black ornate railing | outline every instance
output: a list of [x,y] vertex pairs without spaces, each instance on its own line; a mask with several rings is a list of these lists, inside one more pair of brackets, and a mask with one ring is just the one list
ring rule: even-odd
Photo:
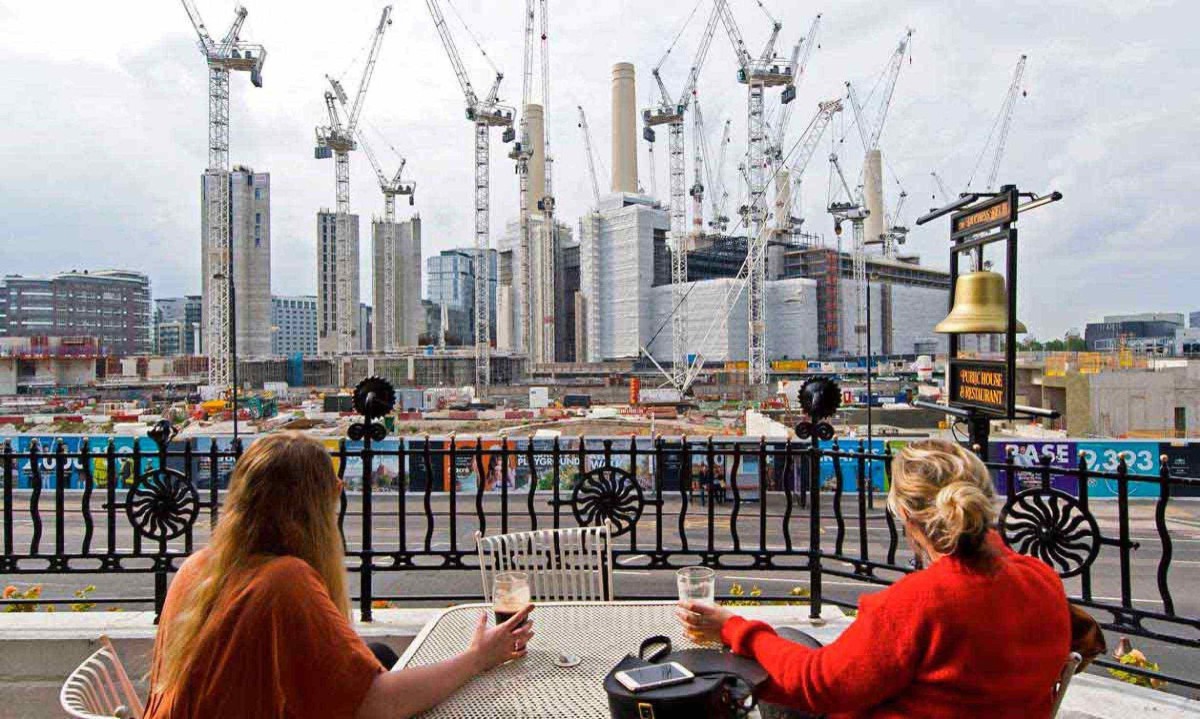
[[[339,511],[349,570],[358,576],[353,598],[367,621],[376,602],[478,599],[479,592],[376,591],[376,580],[408,577],[413,588],[430,572],[477,572],[474,535],[612,521],[614,558],[622,571],[666,570],[693,565],[803,577],[813,618],[825,604],[854,607],[856,590],[893,582],[917,566],[902,530],[883,503],[891,457],[888,444],[873,452],[861,440],[822,444],[745,438],[636,437],[530,438],[388,437],[369,417],[351,432],[358,440],[329,440],[331,456],[346,485]],[[210,439],[175,441],[165,426],[148,438],[122,447],[115,439],[57,441],[47,448],[33,442],[19,452],[9,440],[0,444],[3,491],[3,552],[0,575],[8,579],[46,575],[102,575],[104,595],[85,599],[94,605],[150,603],[161,610],[170,576],[206,537],[219,518],[222,490],[243,446]],[[1013,548],[1042,558],[1060,574],[1073,601],[1093,612],[1106,629],[1190,649],[1200,648],[1200,610],[1179,600],[1183,587],[1172,567],[1177,530],[1167,517],[1175,495],[1200,493],[1200,480],[1171,476],[1164,457],[1156,474],[1133,474],[1122,455],[1113,471],[1092,469],[1084,453],[1073,466],[1023,465],[1012,455],[989,465],[1004,501],[997,528]],[[130,575],[152,576],[153,594],[131,590]],[[1194,675],[1164,677],[1181,686],[1200,688]],[[42,597],[39,604],[77,604],[78,597]],[[827,593],[826,580],[851,590]],[[7,605],[30,601],[8,598]]]

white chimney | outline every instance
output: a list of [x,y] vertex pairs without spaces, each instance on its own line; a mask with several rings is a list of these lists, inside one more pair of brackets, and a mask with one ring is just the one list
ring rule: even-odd
[[638,193],[637,147],[636,143],[637,127],[635,72],[633,64],[624,62],[615,64],[612,71],[612,179],[611,188],[613,192]]

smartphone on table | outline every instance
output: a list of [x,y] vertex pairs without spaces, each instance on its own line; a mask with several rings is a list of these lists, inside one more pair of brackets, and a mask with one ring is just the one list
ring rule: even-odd
[[617,681],[628,690],[635,693],[651,689],[664,687],[691,681],[694,677],[693,673],[676,661],[633,669],[620,671],[615,674]]

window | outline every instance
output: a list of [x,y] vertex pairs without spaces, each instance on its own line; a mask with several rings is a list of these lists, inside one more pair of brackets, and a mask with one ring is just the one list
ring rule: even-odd
[[254,187],[254,200],[262,200],[262,188],[258,187]]

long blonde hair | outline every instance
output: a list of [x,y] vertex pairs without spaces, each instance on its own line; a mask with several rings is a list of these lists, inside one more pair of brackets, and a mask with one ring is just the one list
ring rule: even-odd
[[167,632],[154,691],[161,691],[182,682],[195,655],[199,636],[219,597],[229,588],[230,577],[243,576],[238,570],[253,569],[272,557],[291,556],[304,560],[317,571],[330,595],[344,615],[351,616],[346,588],[343,547],[337,521],[337,503],[341,487],[328,453],[320,441],[297,432],[281,432],[256,440],[236,464],[221,515],[209,546],[209,552]]
[[987,532],[996,522],[995,491],[988,470],[979,457],[953,442],[940,439],[930,439],[911,443],[902,448],[892,462],[892,482],[888,497],[888,507],[894,515],[915,525],[940,554],[973,557],[983,548]]

